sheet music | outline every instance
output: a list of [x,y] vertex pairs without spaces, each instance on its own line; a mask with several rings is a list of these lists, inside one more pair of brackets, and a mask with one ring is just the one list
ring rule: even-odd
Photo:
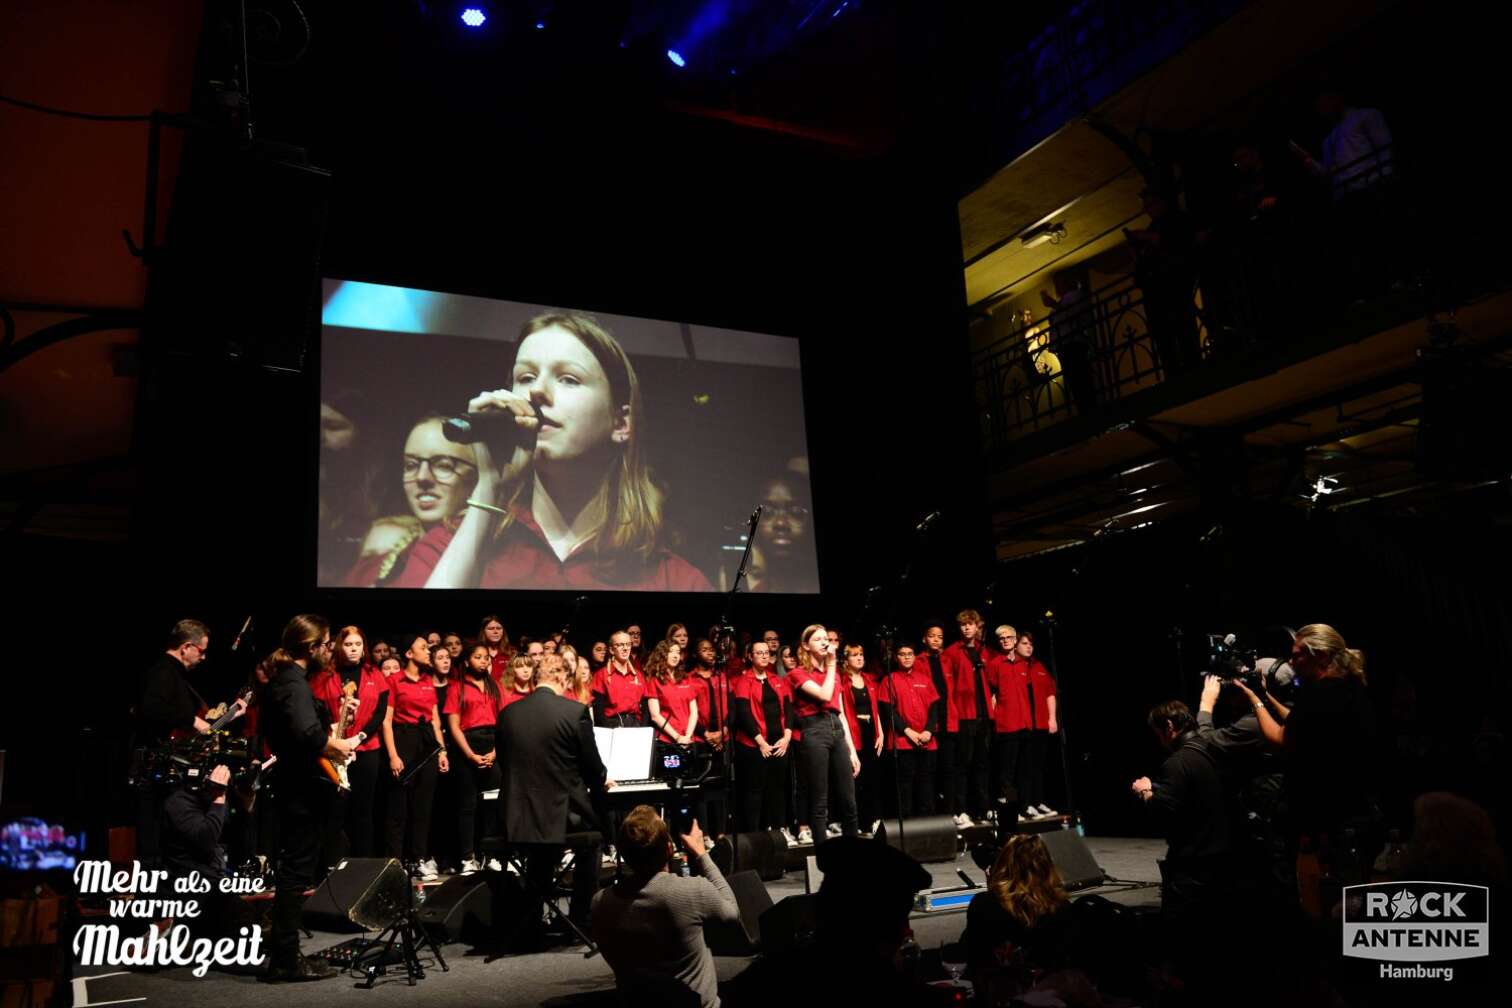
[[650,777],[654,743],[654,729],[650,727],[628,727],[616,728],[594,727],[594,733],[596,746],[609,778],[615,780],[636,780]]

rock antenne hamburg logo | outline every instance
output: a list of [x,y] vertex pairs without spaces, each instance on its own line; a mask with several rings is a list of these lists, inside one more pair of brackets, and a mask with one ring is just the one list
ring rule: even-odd
[[1350,886],[1344,889],[1343,936],[1343,955],[1354,957],[1395,962],[1438,962],[1489,956],[1489,910],[1488,889],[1482,886],[1426,881],[1404,881]]

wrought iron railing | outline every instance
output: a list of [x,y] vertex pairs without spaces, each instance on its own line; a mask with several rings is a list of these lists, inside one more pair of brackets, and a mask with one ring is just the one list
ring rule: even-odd
[[1353,311],[1404,300],[1418,311],[1433,297],[1433,266],[1412,225],[1415,203],[1398,169],[1330,200],[1325,179],[1314,204],[1209,230],[1180,269],[1156,284],[1143,274],[1152,290],[1142,289],[1134,274],[1125,275],[1067,305],[1014,320],[1008,333],[972,355],[972,374],[984,448],[990,456],[1012,441],[1081,414],[1093,412],[1181,373],[1196,371],[1218,361],[1301,338]]

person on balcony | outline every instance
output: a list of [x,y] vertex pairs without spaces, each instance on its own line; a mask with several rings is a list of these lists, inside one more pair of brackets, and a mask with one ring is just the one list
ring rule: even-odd
[[1147,323],[1163,374],[1167,377],[1184,372],[1199,362],[1200,350],[1196,325],[1194,248],[1195,234],[1190,221],[1169,196],[1154,189],[1146,189],[1140,194],[1143,206],[1150,219],[1148,228],[1123,230],[1136,255],[1134,278],[1143,295]]

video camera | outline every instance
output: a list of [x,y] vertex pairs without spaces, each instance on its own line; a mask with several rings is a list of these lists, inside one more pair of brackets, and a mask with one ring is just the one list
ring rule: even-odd
[[1257,693],[1264,687],[1261,674],[1255,669],[1259,654],[1253,647],[1241,647],[1237,635],[1230,633],[1225,635],[1208,634],[1208,659],[1203,675],[1213,675],[1228,681],[1239,681]]
[[232,774],[228,788],[244,792],[255,790],[261,768],[253,765],[253,757],[248,740],[218,732],[212,732],[136,749],[129,781],[132,787],[169,789],[183,787],[194,792],[221,787],[209,778],[216,765],[226,765]]

